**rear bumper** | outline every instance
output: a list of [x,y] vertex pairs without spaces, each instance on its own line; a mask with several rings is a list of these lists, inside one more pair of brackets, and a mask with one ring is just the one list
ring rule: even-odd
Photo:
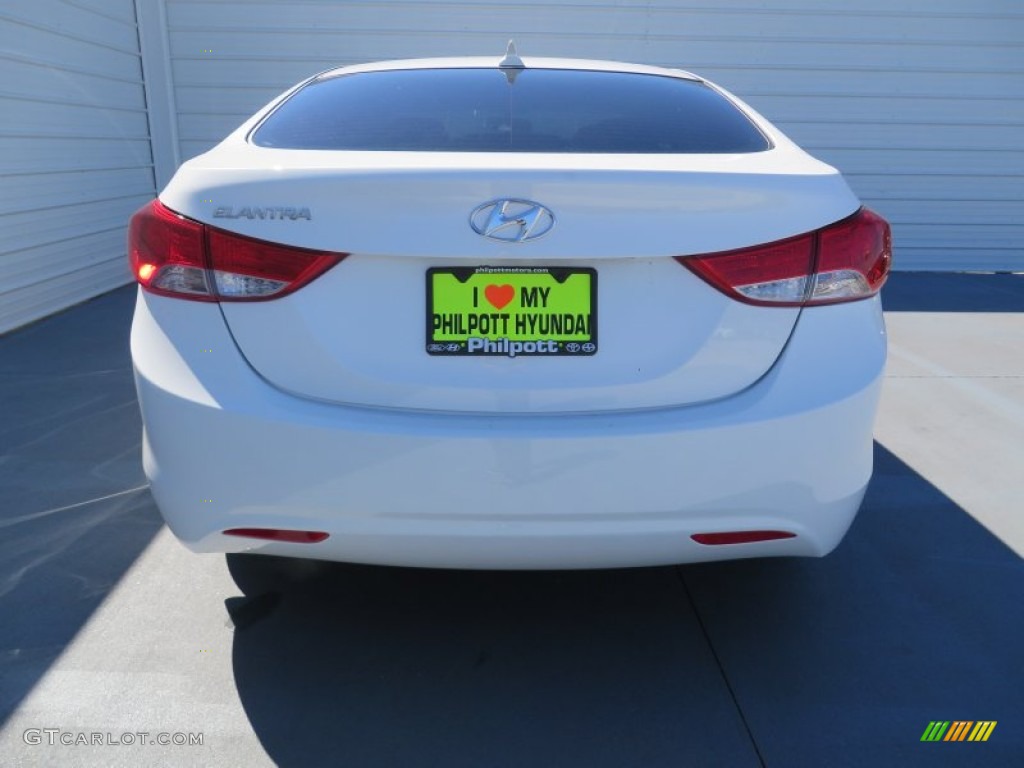
[[[488,416],[352,408],[300,399],[271,387],[250,369],[230,338],[217,307],[140,294],[132,332],[132,351],[145,429],[144,464],[158,505],[174,534],[195,551],[247,551],[363,563],[466,568],[572,568],[633,566],[774,555],[822,556],[837,546],[856,513],[871,472],[872,426],[885,358],[885,337],[878,300],[805,310],[782,358],[762,380],[737,396],[698,406],[596,415]],[[317,544],[270,543],[222,535],[223,529],[260,527],[326,531],[331,537]],[[709,547],[691,540],[693,533],[776,528],[797,534],[793,539]]]

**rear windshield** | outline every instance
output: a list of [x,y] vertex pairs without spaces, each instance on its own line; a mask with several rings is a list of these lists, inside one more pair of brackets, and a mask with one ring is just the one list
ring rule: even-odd
[[742,112],[718,92],[699,82],[664,76],[613,72],[543,69],[505,71],[495,68],[380,71],[338,76],[312,82],[291,96],[258,127],[251,140],[260,146],[277,148],[382,151],[617,153],[640,154],[744,153],[769,150],[770,142]]

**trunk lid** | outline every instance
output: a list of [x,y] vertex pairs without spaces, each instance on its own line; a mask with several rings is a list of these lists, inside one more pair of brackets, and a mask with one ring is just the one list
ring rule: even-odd
[[[749,306],[726,297],[678,264],[672,257],[746,247],[813,230],[851,214],[859,205],[838,173],[789,145],[754,154],[702,156],[600,156],[353,152],[266,149],[227,144],[185,165],[160,197],[166,206],[212,226],[269,241],[351,254],[344,261],[295,293],[272,301],[222,303],[223,315],[242,353],[258,373],[275,386],[301,396],[354,405],[463,412],[590,412],[685,405],[727,397],[751,385],[767,372],[783,350],[799,314],[798,308]],[[470,280],[489,316],[507,315],[528,299],[528,279],[515,276],[522,270],[552,269],[555,277],[538,277],[532,301],[564,278],[597,280],[589,319],[595,323],[597,351],[583,354],[494,355],[428,354],[430,326],[438,322],[428,310],[428,275],[470,275],[483,266],[492,270]],[[483,204],[502,199],[533,201],[550,210],[555,222],[544,236],[524,243],[491,240],[473,229],[486,229],[488,213],[473,215]],[[435,295],[434,312],[444,307]],[[557,313],[571,306],[565,298]]]

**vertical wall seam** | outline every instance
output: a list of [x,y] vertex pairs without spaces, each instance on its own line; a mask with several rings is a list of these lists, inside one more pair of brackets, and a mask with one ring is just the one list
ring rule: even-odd
[[180,163],[180,155],[176,109],[165,0],[134,0],[142,65],[142,75],[149,128],[155,187],[157,194],[168,183]]

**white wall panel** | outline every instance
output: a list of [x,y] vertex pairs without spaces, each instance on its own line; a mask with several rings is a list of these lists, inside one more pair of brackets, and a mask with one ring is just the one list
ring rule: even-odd
[[693,69],[735,91],[813,153],[841,169],[859,195],[894,222],[898,269],[1024,270],[1024,3],[1015,0],[859,0],[854,5],[817,0],[655,0],[641,4],[594,0],[521,0],[340,2],[336,0],[13,0],[0,6],[0,288],[0,332],[126,282],[124,224],[130,212],[155,192],[154,172],[163,182],[178,161],[206,150],[277,93],[303,77],[332,66],[387,58],[500,53],[508,36],[516,38],[523,54],[609,58]]
[[130,278],[125,261],[124,227],[131,212],[154,194],[149,132],[133,0],[28,0],[0,5],[0,164],[0,333],[126,283]]
[[820,0],[691,0],[624,3],[595,0],[489,0],[481,2],[339,2],[305,0],[284,4],[267,0],[166,0],[169,45],[182,158],[203,152],[273,96],[301,78],[331,66],[385,58],[500,53],[507,37],[515,37],[523,54],[611,58],[692,69],[730,88],[819,157],[841,168],[858,194],[894,222],[898,269],[1024,269],[1024,5],[1017,0],[864,0],[843,4]]

